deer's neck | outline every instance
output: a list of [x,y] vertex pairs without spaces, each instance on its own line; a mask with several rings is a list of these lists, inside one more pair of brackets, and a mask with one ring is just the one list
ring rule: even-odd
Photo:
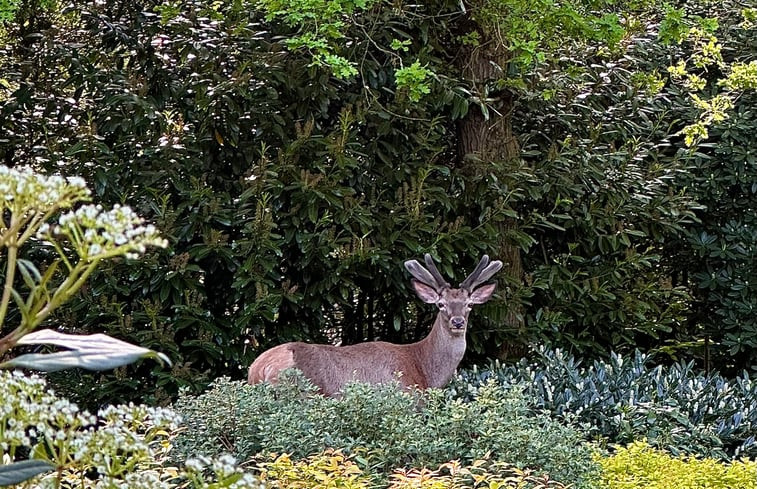
[[427,387],[440,388],[447,384],[454,375],[459,364],[463,357],[466,347],[465,334],[457,335],[452,335],[446,327],[442,324],[441,315],[437,315],[433,328],[427,337],[418,343],[420,362],[428,383]]

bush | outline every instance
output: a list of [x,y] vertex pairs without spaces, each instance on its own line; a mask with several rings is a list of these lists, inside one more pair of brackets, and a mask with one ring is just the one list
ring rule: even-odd
[[[395,98],[393,89],[394,54],[360,61],[371,65],[371,79],[352,83],[334,81],[322,70],[310,66],[311,56],[295,56],[285,48],[292,29],[276,22],[266,24],[258,3],[185,0],[174,2],[73,2],[44,29],[28,31],[0,46],[0,158],[82,173],[102,204],[128,202],[158,225],[170,242],[170,251],[126,266],[115,264],[93,275],[88,287],[57,319],[62,326],[78,332],[104,332],[164,352],[176,362],[173,369],[140,365],[112,373],[75,378],[73,373],[60,380],[83,402],[96,406],[118,398],[167,403],[183,385],[200,392],[215,376],[237,376],[265,347],[291,340],[325,341],[337,337],[345,344],[371,339],[407,342],[423,338],[434,319],[430,308],[409,303],[409,281],[400,260],[430,251],[443,262],[445,275],[470,270],[482,253],[496,254],[510,189],[494,175],[458,171],[448,155],[455,124],[436,115],[449,113],[449,99],[413,108]],[[498,323],[475,311],[481,331],[494,330]],[[418,28],[383,7],[380,11],[414,31]],[[356,27],[356,42],[371,46],[361,29]],[[394,35],[380,28],[381,44],[389,44]],[[486,168],[504,175],[504,165],[492,161]],[[37,26],[38,14],[16,19]],[[366,86],[378,99],[366,105]],[[408,110],[416,116],[396,118]]]
[[319,453],[328,448],[342,449],[345,454],[359,454],[367,466],[389,473],[393,468],[434,467],[455,458],[469,464],[487,455],[520,468],[528,468],[549,473],[556,480],[585,487],[597,470],[589,449],[582,441],[582,433],[558,424],[543,413],[529,409],[519,386],[502,387],[493,383],[484,385],[469,402],[449,398],[444,392],[434,390],[418,395],[399,390],[396,385],[380,386],[353,384],[347,387],[342,399],[328,399],[311,393],[310,388],[300,375],[275,386],[261,384],[252,386],[227,379],[218,379],[206,393],[196,397],[183,393],[173,407],[184,417],[187,428],[176,440],[177,449],[184,457],[199,453],[217,454],[227,450],[239,459],[247,459],[261,453],[289,453],[295,460]]
[[261,463],[261,478],[267,482],[271,487],[286,489],[329,489],[333,488],[352,489],[367,489],[372,487],[370,477],[363,474],[361,470],[354,462],[337,451],[329,451],[310,457],[306,460],[294,462],[287,454],[280,455],[273,462]]
[[629,358],[614,354],[607,362],[597,361],[586,367],[573,357],[559,350],[553,351],[542,350],[534,354],[531,361],[524,359],[515,365],[506,367],[496,364],[488,371],[469,370],[461,373],[451,388],[452,396],[470,398],[493,379],[504,385],[525,385],[524,395],[534,407],[545,409],[558,417],[566,419],[588,431],[590,437],[623,444],[644,438],[653,446],[666,449],[675,454],[683,453],[724,458],[743,456],[757,457],[757,447],[754,435],[757,431],[757,385],[745,374],[730,381],[716,374],[703,375],[694,370],[692,363],[681,362],[670,366],[652,366],[648,355],[638,352]]
[[624,448],[620,448],[613,456],[599,460],[603,470],[602,479],[608,489],[667,489],[671,488],[700,489],[755,489],[757,485],[757,462],[745,460],[723,463],[711,458],[699,459],[692,457],[674,457],[662,451],[654,449],[644,442],[636,442]]
[[521,488],[526,487],[530,489],[564,489],[566,486],[558,482],[550,480],[547,475],[535,476],[528,470],[523,471],[503,463],[486,460],[476,460],[469,466],[462,466],[457,462],[451,462],[444,464],[437,470],[432,471],[427,469],[406,471],[398,470],[393,474],[390,489],[457,489],[480,488]]
[[[587,355],[606,351],[612,345],[658,344],[656,336],[685,327],[691,307],[686,287],[659,287],[670,275],[663,253],[669,240],[691,217],[693,201],[678,185],[684,162],[674,159],[670,132],[687,121],[688,95],[672,115],[667,91],[651,99],[638,94],[631,72],[667,68],[667,50],[639,51],[655,42],[653,30],[641,36],[627,59],[605,59],[567,43],[562,64],[538,63],[543,69],[528,79],[492,79],[491,97],[481,99],[455,69],[435,81],[432,95],[415,105],[394,89],[397,55],[374,47],[409,42],[405,65],[438,63],[433,42],[410,42],[447,29],[438,16],[411,16],[389,3],[363,14],[377,28],[366,37],[362,21],[352,25],[341,45],[360,58],[366,79],[339,82],[287,48],[293,27],[266,20],[258,2],[181,1],[173,2],[70,2],[56,15],[39,15],[28,1],[28,15],[18,15],[1,50],[0,157],[7,161],[81,171],[102,203],[132,202],[162,228],[172,250],[126,267],[113,265],[96,274],[88,287],[58,319],[62,326],[80,332],[103,331],[167,353],[177,362],[173,370],[146,365],[67,384],[89,403],[139,396],[165,402],[182,384],[199,390],[216,375],[236,376],[261,349],[290,340],[339,340],[346,344],[371,339],[410,341],[423,337],[432,319],[430,308],[408,304],[407,278],[397,260],[430,251],[444,264],[444,274],[468,268],[484,251],[510,262],[503,252],[521,247],[524,277],[513,262],[509,292],[477,313],[469,340],[471,352],[506,355],[504,345],[546,342],[581,345]],[[455,132],[483,101],[512,99],[518,102],[513,120],[524,159],[466,157]],[[755,203],[747,198],[725,207],[729,186],[710,193],[711,209],[728,209],[747,220]],[[744,118],[744,131],[722,160],[737,162],[753,131],[749,116]],[[708,189],[703,183],[721,167],[707,165],[682,187]],[[749,291],[742,281],[725,280],[711,303],[721,304],[724,292]],[[738,333],[752,309],[740,306],[728,333]],[[719,241],[744,242],[737,226]],[[710,252],[687,259],[684,270],[703,263]],[[732,260],[726,257],[705,270],[727,269]],[[736,263],[751,264],[748,245]],[[723,180],[743,176],[741,170],[724,174]],[[702,337],[684,330],[684,341]]]
[[239,470],[231,457],[224,456],[213,459],[202,456],[188,461],[180,470],[166,465],[173,438],[177,432],[179,418],[172,410],[133,405],[109,406],[92,415],[47,389],[45,381],[38,377],[0,370],[0,450],[0,486],[14,484],[12,471],[17,465],[8,463],[32,453],[33,460],[26,461],[28,467],[46,465],[55,472],[40,476],[33,480],[33,487],[50,487],[78,489],[127,487],[133,489],[188,487],[202,488],[213,487],[220,489],[228,487],[258,489],[262,487],[258,479]]
[[367,489],[373,487],[388,487],[388,489],[448,489],[491,488],[563,489],[567,487],[558,482],[552,481],[546,475],[537,477],[527,470],[523,471],[504,463],[487,460],[477,460],[465,467],[457,461],[448,462],[441,465],[437,470],[425,469],[395,470],[387,483],[379,485],[360,469],[354,461],[337,451],[327,451],[296,462],[286,454],[279,456],[272,462],[265,462],[260,464],[262,479],[273,487],[291,489],[329,489],[333,488],[356,489]]

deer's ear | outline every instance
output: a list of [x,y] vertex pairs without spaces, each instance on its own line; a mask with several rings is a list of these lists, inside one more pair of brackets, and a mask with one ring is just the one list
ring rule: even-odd
[[474,290],[469,297],[470,303],[475,304],[482,304],[488,301],[491,297],[496,287],[496,283],[484,285]]
[[426,303],[436,303],[439,301],[440,297],[434,288],[416,280],[411,280],[412,284],[418,296]]

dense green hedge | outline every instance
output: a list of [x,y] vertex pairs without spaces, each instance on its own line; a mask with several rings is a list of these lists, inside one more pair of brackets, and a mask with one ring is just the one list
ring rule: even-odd
[[[86,177],[103,204],[130,202],[170,239],[170,249],[126,266],[117,264],[93,277],[84,293],[54,319],[56,327],[75,332],[103,331],[170,355],[174,368],[131,367],[96,378],[67,376],[59,380],[79,400],[96,405],[115,398],[141,397],[167,403],[182,385],[198,390],[220,375],[242,378],[244,368],[264,347],[294,339],[352,342],[368,340],[412,341],[426,334],[433,312],[414,300],[400,262],[428,251],[440,260],[443,272],[457,281],[485,251],[506,261],[513,274],[502,273],[499,297],[473,314],[468,360],[485,356],[514,357],[536,342],[568,347],[586,356],[607,356],[610,352],[663,346],[675,354],[707,358],[724,371],[751,367],[757,339],[751,314],[754,279],[754,177],[750,145],[754,127],[750,94],[737,99],[734,118],[712,132],[713,140],[693,153],[683,150],[677,131],[697,115],[688,95],[671,82],[654,92],[637,72],[664,74],[669,59],[687,56],[692,46],[662,45],[653,29],[660,19],[651,15],[611,51],[599,46],[568,43],[528,74],[515,62],[485,89],[495,100],[513,100],[513,123],[522,158],[481,160],[458,153],[461,117],[488,110],[453,60],[460,40],[447,18],[379,3],[343,26],[343,54],[361,65],[360,78],[336,79],[307,53],[286,48],[295,28],[282,22],[268,22],[254,2],[78,2],[60,11],[51,2],[30,0],[4,25],[0,45],[0,158],[9,163],[24,163]],[[395,40],[408,41],[405,64],[421,59],[440,70],[427,95],[415,102],[394,82],[397,54],[388,48]],[[735,2],[728,0],[711,11],[721,17],[720,34],[730,60],[749,60],[755,46]],[[503,252],[514,248],[522,255],[522,271]],[[701,14],[708,2],[691,1],[688,14]],[[458,2],[442,2],[438,12],[459,11]]]
[[[583,410],[599,414],[602,409],[572,404],[556,418],[532,405],[534,392],[548,387],[544,373],[566,384],[579,381],[575,369],[558,367],[559,354],[545,370],[531,370],[536,386],[531,392],[522,384],[501,385],[492,381],[467,388],[467,400],[460,399],[461,382],[452,390],[428,392],[422,397],[398,390],[395,386],[350,385],[342,399],[326,399],[295,374],[276,387],[219,379],[205,395],[182,395],[174,410],[131,405],[109,406],[92,415],[51,391],[42,378],[0,370],[0,427],[2,431],[0,481],[8,475],[8,461],[30,458],[49,467],[31,484],[66,488],[123,487],[135,488],[174,487],[211,488],[347,488],[432,489],[436,488],[469,489],[482,487],[554,489],[571,488],[601,489],[697,487],[753,489],[757,470],[754,460],[725,460],[669,454],[646,443],[643,425],[636,426],[638,439],[626,445],[587,446],[581,438],[597,434],[595,427],[581,418]],[[630,370],[640,370],[637,362],[629,370],[618,360],[611,365],[594,366],[609,384],[627,382]],[[657,371],[656,378],[673,390],[685,390],[691,379],[676,383],[668,373]],[[688,434],[688,444],[697,443],[697,432],[680,431],[674,452],[681,450],[683,437]],[[643,403],[660,409],[645,411],[659,413],[670,406],[655,400]],[[647,421],[647,434],[657,430],[659,446],[661,432],[651,416]],[[638,375],[631,380],[646,385],[650,379]],[[234,452],[244,463],[238,465],[227,452]],[[185,416],[184,426],[179,427],[178,411]],[[634,405],[629,405],[629,420],[634,417]],[[566,398],[557,390],[553,397]]]
[[[56,318],[59,327],[79,331],[103,330],[165,352],[176,362],[172,372],[156,369],[149,384],[143,383],[149,372],[124,371],[101,378],[96,393],[86,391],[92,380],[65,378],[80,401],[88,402],[141,393],[163,402],[183,384],[197,389],[221,374],[239,377],[260,348],[291,339],[326,340],[328,331],[335,331],[344,342],[381,338],[400,342],[426,335],[432,311],[417,309],[401,261],[431,250],[450,279],[459,281],[485,251],[496,255],[495,224],[506,217],[508,188],[499,177],[505,170],[495,165],[487,176],[457,172],[449,158],[450,124],[435,116],[447,104],[438,100],[412,107],[383,90],[393,66],[380,59],[368,61],[377,76],[368,83],[379,99],[367,104],[358,83],[337,82],[302,58],[288,54],[278,33],[262,23],[262,14],[248,3],[181,2],[180,15],[156,14],[151,3],[116,2],[79,4],[52,21],[59,28],[40,32],[40,44],[8,43],[0,60],[12,79],[2,104],[0,154],[12,161],[28,161],[85,176],[103,203],[129,201],[152,219],[170,241],[170,251],[124,266],[115,266],[91,278],[89,287],[71,308]],[[498,328],[479,315],[475,320],[482,332]]]
[[[628,40],[632,47],[619,59],[607,59],[590,51],[582,63],[568,46],[558,68],[546,67],[537,81],[542,88],[521,99],[515,119],[516,129],[522,135],[524,168],[533,183],[517,208],[525,222],[541,223],[542,216],[552,216],[566,231],[558,234],[545,227],[528,228],[542,250],[524,255],[527,270],[532,270],[533,292],[530,326],[543,328],[545,338],[584,357],[601,352],[659,349],[674,357],[698,358],[704,366],[734,375],[755,365],[754,289],[757,279],[754,256],[757,244],[752,210],[757,203],[755,163],[755,91],[740,94],[729,119],[709,128],[709,139],[697,149],[685,150],[679,129],[698,115],[689,92],[665,77],[669,64],[689,59],[694,44],[673,45],[662,42],[654,34],[663,26],[649,25],[649,33]],[[725,63],[751,61],[757,48],[754,23],[744,21],[741,3],[730,0],[718,3],[693,1],[679,2],[678,18],[667,22],[686,32],[685,18],[698,26],[707,24],[704,19],[717,17],[715,34]],[[724,67],[697,72],[707,83],[702,98],[716,93]]]
[[[615,354],[606,362],[596,361],[583,366],[581,361],[559,351],[541,351],[511,367],[495,366],[490,370],[465,370],[443,391],[429,391],[421,400],[392,386],[376,387],[351,385],[340,400],[306,394],[313,389],[297,375],[280,386],[249,385],[220,378],[207,393],[199,396],[184,394],[173,407],[185,417],[188,430],[176,440],[181,456],[205,452],[212,454],[227,450],[243,460],[260,452],[290,453],[296,460],[319,453],[330,447],[361,459],[361,466],[392,468],[431,467],[453,458],[469,464],[489,452],[491,459],[547,472],[553,479],[565,483],[597,484],[595,469],[586,460],[592,454],[605,468],[607,481],[621,468],[621,457],[633,459],[642,467],[666,457],[698,457],[712,474],[726,474],[729,462],[757,456],[754,434],[757,423],[757,386],[745,376],[729,380],[718,375],[699,375],[690,362],[655,367],[643,353],[625,357]],[[684,480],[695,472],[693,461],[661,476],[664,480]],[[630,469],[630,480],[647,477],[635,469]],[[645,450],[620,448],[644,442]],[[581,441],[592,442],[591,450]],[[614,453],[623,455],[613,462]]]

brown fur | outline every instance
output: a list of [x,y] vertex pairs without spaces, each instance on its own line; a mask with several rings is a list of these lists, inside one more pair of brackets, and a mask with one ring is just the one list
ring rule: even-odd
[[296,342],[279,345],[261,354],[249,368],[248,383],[253,384],[263,382],[276,383],[281,370],[297,368],[327,396],[338,396],[345,384],[354,381],[376,384],[387,383],[396,379],[407,388],[441,388],[452,378],[465,352],[468,315],[472,306],[488,301],[494,291],[495,284],[476,286],[493,275],[503,265],[498,260],[489,264],[489,258],[485,254],[478,266],[460,289],[450,289],[433,264],[430,256],[426,254],[426,264],[431,267],[433,274],[414,261],[405,262],[406,267],[416,279],[411,282],[417,294],[424,302],[437,305],[440,309],[431,331],[427,337],[416,343],[401,345],[378,341],[346,346],[318,345]]
[[[329,396],[337,395],[344,385],[352,381],[358,381],[377,384],[389,382],[396,378],[403,386],[424,389],[431,387],[441,387],[449,381],[461,359],[465,348],[465,337],[458,333],[456,339],[449,333],[445,334],[437,327],[438,338],[434,331],[422,341],[406,345],[400,345],[384,342],[370,342],[347,346],[318,345],[296,342],[280,345],[261,354],[249,368],[248,382],[252,384],[263,382],[275,383],[280,372],[288,368],[297,368],[320,389],[323,394]],[[435,350],[443,355],[437,362],[430,353]]]

